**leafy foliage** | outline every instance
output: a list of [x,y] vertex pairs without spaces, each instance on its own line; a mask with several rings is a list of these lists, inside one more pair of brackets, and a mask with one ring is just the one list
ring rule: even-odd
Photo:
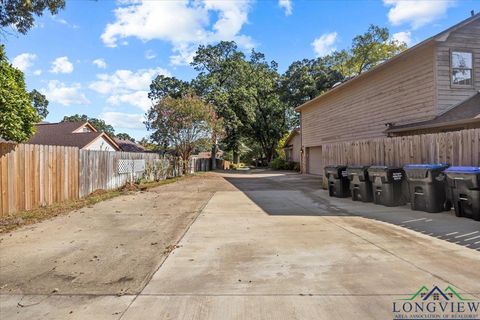
[[4,139],[19,142],[25,142],[35,133],[35,124],[41,119],[33,106],[26,89],[23,73],[19,70],[13,67],[9,62],[4,52],[4,47],[0,45],[0,136]]
[[369,70],[377,65],[398,54],[407,48],[406,44],[390,38],[390,34],[388,29],[373,25],[370,25],[369,29],[364,34],[358,35],[353,39],[351,49],[347,51],[343,50],[334,54],[327,58],[331,60],[334,69],[338,71],[345,76],[349,77],[357,75]]
[[35,89],[29,93],[29,96],[32,102],[33,106],[37,111],[38,114],[42,120],[46,118],[49,113],[48,109],[47,109],[49,102],[46,98],[47,97]]
[[328,90],[336,83],[344,79],[342,73],[336,70],[331,67],[329,59],[321,58],[315,59],[305,59],[300,61],[296,61],[292,63],[282,77],[281,84],[281,98],[283,102],[287,104],[288,110],[289,127],[292,128],[299,126],[298,115],[294,112],[294,108],[312,99]]
[[172,147],[183,160],[186,166],[189,158],[194,150],[207,143],[211,143],[213,136],[217,130],[221,130],[222,125],[211,105],[204,102],[199,98],[195,96],[188,95],[180,98],[165,97],[152,107],[147,114],[147,118],[146,125],[149,130],[153,130],[152,139],[157,142]]
[[2,30],[11,25],[20,33],[25,34],[34,26],[34,15],[41,16],[45,10],[48,10],[52,15],[57,14],[59,10],[65,8],[65,0],[1,0],[0,11],[0,27]]
[[157,102],[167,97],[180,98],[190,93],[192,93],[192,89],[190,83],[185,81],[180,80],[174,77],[169,77],[162,75],[158,75],[152,82],[148,96],[152,101]]
[[115,132],[114,128],[103,120],[95,118],[91,118],[86,115],[82,115],[77,114],[70,116],[65,116],[62,121],[63,122],[87,122],[87,121],[92,125],[99,131],[103,132],[107,134],[111,137],[115,137]]
[[135,142],[135,139],[128,134],[126,133],[118,133],[120,134],[116,134],[115,137],[122,140],[128,140],[134,142]]

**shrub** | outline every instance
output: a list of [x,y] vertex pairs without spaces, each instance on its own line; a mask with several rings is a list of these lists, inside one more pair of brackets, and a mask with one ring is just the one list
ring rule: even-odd
[[282,158],[275,158],[274,160],[270,162],[270,167],[275,170],[285,170],[286,168],[286,161]]

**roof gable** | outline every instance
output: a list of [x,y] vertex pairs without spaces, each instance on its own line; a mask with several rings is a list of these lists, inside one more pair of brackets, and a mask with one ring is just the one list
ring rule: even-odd
[[471,23],[480,19],[480,12],[443,31],[425,40],[387,60],[381,63],[367,71],[349,79],[342,83],[333,87],[329,90],[295,108],[295,111],[300,111],[301,109],[310,105],[314,102],[318,101],[331,94],[340,91],[349,85],[356,82],[381,70],[388,66],[392,63],[407,55],[414,54],[418,50],[436,42],[443,42],[447,40],[451,33]]
[[[87,122],[62,122],[58,123],[44,123],[36,125],[36,132],[27,143],[32,144],[49,145],[68,146],[77,147],[81,149],[90,144],[98,138],[102,137],[117,150],[121,149],[108,135],[103,132],[98,132],[92,125]],[[86,125],[94,131],[89,132],[77,131]]]

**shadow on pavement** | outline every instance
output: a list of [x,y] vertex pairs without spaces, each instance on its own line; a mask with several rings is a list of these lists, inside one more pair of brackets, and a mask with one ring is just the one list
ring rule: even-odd
[[307,216],[354,216],[367,218],[389,223],[406,228],[480,251],[480,222],[467,218],[458,218],[452,212],[432,213],[411,210],[409,205],[398,207],[387,207],[369,203],[355,202],[348,198],[341,199],[329,197],[327,191],[322,189],[322,181],[320,177],[289,172],[261,170],[263,171],[252,170],[252,172],[232,173],[223,173],[224,178],[247,196],[267,214],[274,216],[302,215]]

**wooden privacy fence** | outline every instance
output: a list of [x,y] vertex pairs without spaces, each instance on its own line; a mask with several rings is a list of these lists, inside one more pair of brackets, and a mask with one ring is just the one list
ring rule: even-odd
[[480,166],[480,129],[469,129],[460,131],[441,133],[375,139],[358,141],[327,144],[322,146],[321,162],[323,166],[338,164],[352,165],[356,164],[363,165],[382,165],[401,166],[411,163],[447,163],[452,165],[469,166]]
[[79,160],[79,149],[74,147],[55,146],[0,144],[0,216],[17,211],[33,209],[41,205],[47,205],[71,199],[78,199],[79,183],[78,168]]
[[[152,153],[109,152],[105,151],[87,150],[79,150],[79,196],[84,197],[98,189],[102,189],[109,190],[119,188],[123,186],[128,182],[133,182],[139,179],[144,175],[145,169],[154,165],[154,161],[160,158],[158,154]],[[149,176],[147,180],[154,180]]]
[[[83,150],[73,147],[37,145],[0,143],[0,216],[20,211],[33,209],[42,206],[83,197],[98,189],[112,190],[121,187],[130,181],[137,181],[141,179],[151,181],[184,175],[182,162],[175,158],[165,158],[153,153],[137,153]],[[190,173],[210,170],[210,159],[198,159],[189,163]]]

